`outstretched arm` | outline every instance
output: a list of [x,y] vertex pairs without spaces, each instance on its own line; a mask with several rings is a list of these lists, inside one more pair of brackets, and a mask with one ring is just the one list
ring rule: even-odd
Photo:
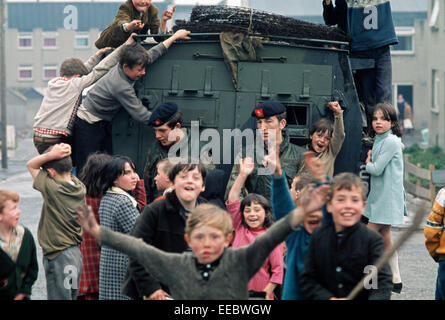
[[183,29],[181,29],[177,31],[171,36],[167,39],[163,41],[164,46],[168,49],[174,42],[175,41],[179,39],[188,40],[192,39],[188,36],[190,33],[191,32]]

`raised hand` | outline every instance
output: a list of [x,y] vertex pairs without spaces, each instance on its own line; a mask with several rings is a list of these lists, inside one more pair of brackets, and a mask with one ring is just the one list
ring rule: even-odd
[[252,158],[248,157],[247,157],[240,160],[239,173],[239,174],[247,177],[248,176],[253,172],[255,166]]
[[325,205],[329,198],[330,186],[328,185],[323,185],[315,189],[311,185],[305,191],[301,193],[299,200],[299,204],[303,209],[306,216],[312,212],[320,209],[324,205]]
[[176,8],[176,5],[174,5],[171,9],[167,10],[164,11],[162,15],[162,21],[164,21],[164,22],[171,19]]
[[279,153],[280,143],[277,141],[275,141],[275,145],[271,146],[270,146],[268,155],[264,156],[264,160],[263,163],[264,167],[268,168],[270,173],[271,173],[276,176],[281,176],[282,173],[281,170],[280,156]]
[[344,111],[341,108],[341,107],[338,101],[333,101],[328,103],[328,107],[337,115],[342,113]]
[[325,181],[325,167],[324,165],[318,157],[316,157],[314,152],[310,151],[303,153],[304,160],[307,168],[312,175],[312,176],[316,181],[323,182]]
[[100,227],[96,220],[92,211],[91,207],[84,205],[75,210],[78,215],[77,219],[79,222],[82,228],[82,230],[94,237],[97,240],[99,237],[100,231]]

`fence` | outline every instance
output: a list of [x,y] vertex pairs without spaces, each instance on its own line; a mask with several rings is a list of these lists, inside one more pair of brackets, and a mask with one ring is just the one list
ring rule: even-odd
[[[430,165],[428,169],[421,168],[420,162],[416,166],[408,161],[408,155],[404,155],[405,160],[404,165],[405,170],[404,177],[404,183],[405,191],[417,197],[433,202],[435,198],[436,192],[436,188],[432,178],[435,169],[434,165]],[[416,184],[409,182],[409,174],[415,175],[416,179]],[[421,185],[421,179],[428,180],[429,188],[426,188]]]

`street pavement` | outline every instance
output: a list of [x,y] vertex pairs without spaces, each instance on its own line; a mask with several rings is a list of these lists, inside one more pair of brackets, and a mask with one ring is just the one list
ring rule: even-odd
[[[39,268],[39,273],[38,278],[33,288],[32,300],[46,300],[46,294],[45,277],[42,262],[42,251],[37,241],[37,229],[42,203],[42,198],[40,193],[32,188],[32,179],[26,168],[26,162],[37,154],[30,138],[18,139],[17,149],[8,151],[8,169],[0,169],[0,189],[7,189],[19,193],[20,197],[19,206],[21,210],[21,219],[20,223],[29,228],[34,236],[37,245]],[[400,270],[403,283],[402,294],[393,294],[392,300],[430,300],[434,299],[435,285],[438,265],[429,256],[424,244],[423,228],[424,222],[420,225],[408,240],[398,251]],[[408,204],[409,214],[404,225],[393,228],[393,240],[396,241],[407,229],[412,219],[415,206],[417,202],[411,199]],[[426,211],[424,221],[431,209],[431,204]]]

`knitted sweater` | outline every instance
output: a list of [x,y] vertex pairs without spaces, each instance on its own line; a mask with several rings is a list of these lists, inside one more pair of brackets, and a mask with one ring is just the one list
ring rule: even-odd
[[24,226],[24,234],[19,253],[15,262],[11,259],[7,253],[0,249],[0,280],[7,280],[7,282],[4,286],[0,286],[0,300],[7,299],[13,299],[17,294],[22,293],[28,296],[31,296],[31,288],[37,278],[38,270],[38,266],[35,241],[30,231]]
[[439,191],[435,199],[432,210],[428,217],[426,224],[424,228],[424,234],[426,239],[425,244],[427,249],[429,253],[436,261],[445,259],[445,236],[443,231],[445,226],[444,227],[445,197],[445,188],[439,189]]
[[106,228],[101,228],[99,243],[111,247],[139,260],[142,265],[152,274],[162,282],[167,284],[174,299],[184,300],[231,299],[235,300],[248,299],[248,293],[247,286],[250,279],[261,267],[272,250],[291,233],[290,215],[276,223],[265,233],[258,237],[251,245],[240,248],[227,248],[221,256],[219,264],[211,274],[209,280],[204,280],[196,266],[195,259],[192,253],[186,252],[181,254],[164,252],[145,243],[140,239],[114,232]]

